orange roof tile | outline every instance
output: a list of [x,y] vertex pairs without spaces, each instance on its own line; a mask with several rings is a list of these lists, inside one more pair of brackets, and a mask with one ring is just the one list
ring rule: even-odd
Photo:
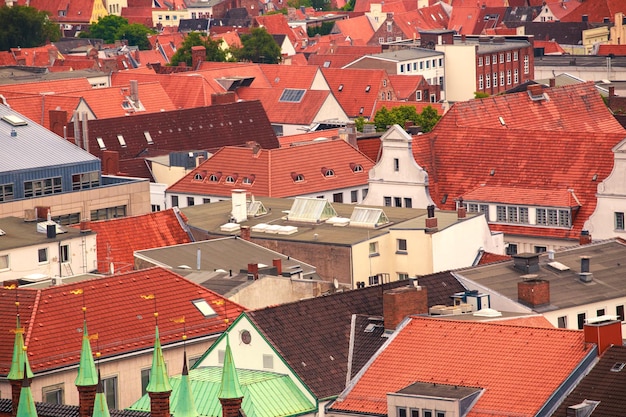
[[[74,283],[51,286],[44,289],[21,288],[17,290],[20,303],[21,322],[25,330],[24,335],[30,364],[34,374],[78,364],[80,356],[82,333],[75,330],[83,327],[83,306],[87,306],[86,315],[90,334],[98,334],[98,349],[103,359],[141,350],[149,351],[154,343],[155,322],[153,315],[155,308],[155,300],[143,300],[141,296],[153,294],[158,304],[160,340],[163,345],[180,342],[183,332],[182,325],[172,321],[184,316],[188,340],[221,333],[229,326],[228,321],[235,319],[244,309],[239,305],[166,269],[160,268],[151,268]],[[15,325],[15,308],[16,290],[0,289],[0,332],[8,335]],[[7,375],[11,363],[13,339],[3,336],[0,340],[0,374]],[[216,311],[216,317],[206,317],[190,302],[196,299],[203,299]],[[83,289],[82,295],[71,294],[78,289]]]
[[614,23],[614,18],[616,13],[625,11],[623,0],[591,0],[580,3],[580,5],[566,14],[561,19],[562,22],[582,22],[582,15],[587,15],[589,23],[599,23],[603,22],[604,18],[608,18],[610,22]]
[[161,65],[165,65],[169,62],[164,55],[162,55],[159,51],[155,50],[145,50],[143,51],[137,51],[139,58],[139,62],[143,67],[147,66],[147,64],[160,63]]
[[91,85],[87,78],[74,78],[72,79],[67,79],[47,81],[5,85],[0,85],[0,93],[6,97],[28,93],[37,94],[44,93],[53,93],[57,94],[90,89]]
[[80,97],[68,97],[60,95],[33,95],[14,96],[7,100],[11,107],[25,116],[47,128],[50,129],[50,121],[49,114],[50,110],[63,110],[67,112],[67,118],[66,122],[69,122],[72,116],[72,112],[77,109],[80,101]]
[[264,64],[259,66],[272,88],[276,88],[311,89],[316,78],[317,77],[322,77],[318,68],[311,66],[299,67],[301,66],[277,65]]
[[[611,54],[615,55],[616,56],[626,56],[626,45],[599,45],[599,49],[597,55],[603,56],[607,56]],[[535,40],[535,44],[537,43]]]
[[[498,187],[517,187],[557,192],[572,189],[582,206],[574,213],[572,228],[541,228],[540,235],[558,238],[577,239],[585,221],[595,209],[597,184],[610,174],[613,164],[612,147],[623,139],[626,132],[610,113],[592,83],[545,89],[548,99],[535,101],[525,92],[455,103],[430,133],[417,136],[413,142],[413,153],[418,164],[429,172],[430,192],[434,202],[441,208],[453,209],[457,198],[475,189],[482,184]],[[492,230],[525,235],[538,235],[537,228],[530,226],[515,226],[492,223]]]
[[18,63],[17,62],[13,54],[9,51],[0,51],[0,65],[5,66],[11,65],[15,65]]
[[[243,147],[224,147],[190,173],[168,188],[168,192],[181,192],[199,195],[209,195],[230,196],[235,188],[244,189],[258,196],[279,197],[289,197],[367,184],[369,171],[373,166],[373,162],[358,150],[343,140],[329,140],[275,149],[261,149],[255,154],[252,149]],[[331,178],[322,174],[322,168],[332,169],[335,173]],[[210,182],[210,175],[220,173],[218,182]],[[304,181],[295,182],[294,175],[304,175]],[[227,175],[236,178],[234,183],[225,183]],[[363,170],[355,172],[354,164],[360,164]],[[252,180],[252,184],[243,183],[246,177]],[[193,179],[200,173],[201,180]]]
[[[94,0],[74,0],[70,1],[66,0],[29,0],[29,6],[39,10],[43,10],[49,12],[52,20],[56,22],[89,23],[91,18],[94,7]],[[65,12],[62,14],[59,12],[61,11]]]
[[[252,63],[230,63],[226,62],[222,63],[216,62],[203,61],[200,66],[199,70],[195,72],[209,81],[219,86],[219,84],[215,81],[223,78],[238,77],[252,78],[254,79],[250,87],[267,88],[271,86],[265,75],[258,64]],[[224,91],[222,86],[220,91]]]
[[[356,39],[352,39],[351,37],[338,33],[340,34],[332,34],[321,36],[317,36],[304,47],[296,48],[297,52],[302,52],[306,54],[328,54],[341,53],[342,49],[341,47],[367,47],[366,40],[360,38]],[[380,52],[381,48],[379,45],[378,47]]]
[[239,32],[235,31],[228,31],[228,32],[216,34],[212,34],[211,37],[214,40],[222,40],[230,47],[242,47],[241,39]]
[[[308,61],[308,65],[317,66],[327,68],[342,68],[347,65],[354,61],[363,56],[360,54],[356,55],[350,54],[310,54]],[[375,53],[379,53],[379,51]]]
[[[534,48],[544,48],[544,55],[562,55],[566,54],[565,50],[555,41],[548,41],[534,40]],[[602,46],[600,44],[600,49]]]
[[449,24],[449,16],[441,3],[431,6],[423,7],[416,10],[410,10],[403,13],[396,14],[393,19],[395,24],[402,30],[406,39],[420,39],[419,31],[430,30],[447,29]]
[[474,201],[489,202],[507,204],[520,204],[541,206],[562,207],[579,207],[579,202],[574,192],[565,188],[561,189],[553,189],[555,188],[544,189],[538,188],[532,189],[520,187],[494,186],[490,185],[482,185],[462,195],[465,201]]
[[303,37],[301,32],[296,33],[289,25],[286,16],[282,14],[275,14],[271,15],[254,16],[257,26],[265,28],[269,34],[275,35],[282,34],[287,36],[291,42],[294,45]]
[[114,264],[116,271],[125,271],[132,270],[134,266],[134,251],[162,247],[192,242],[180,224],[173,210],[168,210],[141,215],[108,220],[91,222],[91,229],[97,233],[98,263],[98,271],[103,272],[109,271],[110,263]]
[[430,87],[422,75],[413,75],[409,76],[405,75],[398,75],[390,74],[389,79],[394,89],[398,100],[415,100],[415,91],[422,89]]
[[483,392],[468,413],[468,417],[502,416],[507,415],[536,415],[553,394],[570,376],[578,366],[596,356],[595,350],[584,344],[583,332],[570,330],[539,328],[489,323],[452,321],[418,317],[411,317],[407,324],[391,338],[388,345],[374,357],[369,366],[331,406],[331,410],[373,415],[387,415],[387,393],[397,392],[416,381],[483,388]]
[[287,65],[301,66],[305,66],[308,65],[307,57],[302,53],[297,53],[293,55],[285,58],[283,58],[283,63]]
[[459,34],[471,35],[476,33],[475,28],[478,22],[481,10],[480,7],[475,4],[471,4],[466,6],[455,5],[452,10],[449,21],[449,29],[453,30]]
[[340,32],[343,37],[349,37],[353,40],[361,40],[366,43],[371,39],[374,34],[374,30],[368,17],[363,16],[336,21],[335,26]]
[[[490,253],[488,252],[484,252],[481,256],[479,260],[478,265],[484,265],[492,263],[511,260],[511,256],[507,255],[503,255]],[[549,326],[552,327],[554,326]]]
[[319,131],[310,132],[299,134],[286,136],[282,136],[278,137],[280,147],[288,147],[294,144],[306,142],[310,142],[316,139],[321,138],[339,138],[339,128],[335,129],[331,129]]

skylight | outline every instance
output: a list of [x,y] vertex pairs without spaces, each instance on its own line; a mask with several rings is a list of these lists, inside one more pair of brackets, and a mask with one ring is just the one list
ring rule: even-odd
[[19,117],[14,115],[6,115],[2,117],[2,120],[12,125],[13,126],[22,126],[27,125],[27,122]]
[[329,202],[325,199],[321,199],[302,197],[297,197],[294,201],[288,215],[288,219],[291,221],[316,222],[324,221],[332,217],[336,217],[337,213]]
[[389,223],[389,220],[385,214],[382,209],[374,208],[359,207],[355,207],[352,214],[350,219],[350,223],[352,226],[356,226],[374,228],[384,224]]
[[150,134],[149,131],[144,131],[144,135],[148,144],[153,144],[153,139],[152,139]]
[[125,147],[127,146],[125,140],[122,135],[117,135],[118,140],[121,147]]
[[306,91],[307,90],[301,89],[284,89],[279,100],[279,102],[286,102],[299,103],[302,99]]
[[206,300],[202,299],[197,299],[199,300],[192,300],[192,304],[205,316],[203,317],[212,317],[217,315],[217,314],[213,308],[208,304]]
[[106,145],[104,143],[103,139],[101,137],[97,137],[96,140],[99,146],[100,150],[106,150]]

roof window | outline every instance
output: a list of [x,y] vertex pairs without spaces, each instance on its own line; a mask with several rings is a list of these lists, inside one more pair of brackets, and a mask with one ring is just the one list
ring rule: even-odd
[[322,170],[323,175],[326,177],[334,177],[335,175],[334,170],[327,168],[323,167]]
[[121,135],[117,135],[118,140],[121,147],[125,148],[127,146],[124,137],[123,139],[123,135],[119,134]]
[[8,123],[13,126],[23,126],[27,125],[27,122],[21,118],[15,115],[6,115],[2,117],[2,120]]
[[342,85],[341,83],[338,88],[338,91],[342,91],[344,87],[343,83]]
[[368,84],[365,89],[365,92],[369,92],[371,88],[370,84],[369,86]]
[[106,146],[104,142],[102,137],[97,137],[96,140],[99,146],[100,150],[106,150]]
[[149,131],[144,131],[144,135],[148,144],[152,144],[154,143],[152,137],[151,139],[151,135]]
[[304,93],[305,95],[306,90],[302,89],[284,89],[279,100],[279,102],[287,102],[298,103],[302,100]]
[[217,316],[217,314],[214,309],[210,306],[206,300],[202,299],[197,299],[199,300],[192,300],[192,304],[202,313],[205,318]]

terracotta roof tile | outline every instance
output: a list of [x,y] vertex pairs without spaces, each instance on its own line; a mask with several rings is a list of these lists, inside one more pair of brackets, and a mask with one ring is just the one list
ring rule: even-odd
[[91,229],[97,233],[98,263],[98,271],[103,272],[108,272],[110,268],[110,263],[114,263],[116,271],[126,271],[134,269],[134,251],[169,246],[191,242],[187,233],[181,226],[172,208],[164,211],[150,213],[145,215],[127,217],[102,221],[91,221]]
[[[533,101],[527,92],[456,103],[442,118],[431,133],[415,137],[413,144],[413,153],[418,164],[426,169],[429,174],[431,195],[438,207],[453,209],[457,198],[481,186],[516,187],[554,192],[572,189],[582,206],[574,215],[572,229],[542,228],[540,234],[560,238],[578,238],[584,223],[595,209],[597,184],[610,174],[613,164],[612,147],[623,139],[625,131],[608,111],[592,82],[546,90],[548,100]],[[492,223],[492,230],[528,235],[538,234],[535,227],[503,225]]]
[[279,142],[281,148],[290,146],[294,144],[315,141],[313,140],[320,138],[326,138],[331,139],[339,138],[339,128],[335,129],[331,129],[304,133],[295,135],[283,136],[278,137]]
[[520,204],[542,206],[565,207],[570,208],[579,206],[579,202],[574,192],[565,188],[561,189],[538,189],[524,188],[523,186],[515,187],[482,185],[462,195],[465,201],[478,201],[508,204]]
[[[564,49],[555,41],[550,41],[534,40],[534,48],[544,48],[544,55],[562,55],[566,53]],[[600,45],[600,49],[601,47],[604,45]]]
[[507,261],[511,260],[511,257],[507,255],[503,255],[490,253],[488,252],[484,252],[481,256],[479,261],[478,263],[479,265],[483,265],[491,263],[503,261]]
[[288,21],[286,16],[282,14],[275,14],[271,15],[255,16],[254,18],[257,25],[266,29],[268,33],[274,35],[279,34],[283,34],[288,36],[292,44],[295,44],[300,38],[293,29],[289,26]]
[[0,85],[0,93],[6,97],[25,93],[38,94],[44,92],[57,94],[70,92],[90,89],[91,85],[87,78],[75,78],[73,79],[68,79],[48,81],[5,85]]
[[[224,147],[190,173],[168,188],[168,192],[181,192],[199,195],[208,195],[231,196],[233,188],[244,189],[257,196],[280,197],[288,197],[367,184],[369,171],[373,166],[373,162],[360,152],[343,140],[329,140],[270,150],[261,149],[255,154],[253,149],[242,147]],[[332,169],[335,174],[331,177],[326,177],[322,172],[322,168]],[[295,182],[293,174],[304,175],[304,182]],[[225,183],[227,175],[236,178],[234,183]],[[360,164],[363,170],[355,172],[353,168],[354,164]],[[211,173],[220,177],[217,182],[210,181]],[[245,177],[252,179],[252,184],[244,184]],[[201,180],[193,179],[200,173]]]
[[[615,55],[616,56],[626,56],[626,45],[605,45],[601,44],[600,46],[599,44],[599,49],[597,55],[603,56],[607,56],[611,54]],[[536,45],[536,40],[535,43]]]
[[[270,83],[261,70],[259,65],[254,63],[222,63],[203,61],[200,66],[200,70],[195,72],[197,74],[214,83],[221,78],[238,77],[254,78],[251,87],[264,88],[270,87]],[[223,86],[221,91],[224,91]]]
[[5,66],[13,65],[17,65],[17,62],[13,54],[9,51],[0,51],[0,65]]
[[[25,329],[24,335],[31,367],[35,373],[78,364],[81,347],[82,333],[75,330],[82,328],[83,314],[81,309],[83,305],[87,307],[87,319],[90,332],[98,335],[98,349],[105,358],[144,349],[149,350],[153,346],[155,325],[153,315],[155,303],[151,300],[142,300],[141,295],[154,294],[158,302],[160,336],[162,345],[180,342],[183,330],[180,324],[173,323],[172,319],[185,316],[186,333],[189,339],[222,333],[228,326],[226,319],[233,320],[243,311],[242,307],[168,270],[160,268],[150,268],[142,270],[79,282],[48,287],[44,289],[18,289],[22,322]],[[0,314],[5,318],[14,317],[16,291],[2,288],[0,292]],[[0,341],[0,374],[6,375],[11,364],[12,350],[12,339],[4,336]],[[195,299],[204,299],[213,307],[218,301],[221,306],[215,308],[216,316],[207,318],[190,302]],[[0,332],[8,335],[15,324],[14,319],[2,319],[0,323]],[[83,289],[83,295],[73,295],[72,290]]]
[[460,34],[470,35],[476,33],[475,30],[479,17],[481,8],[473,2],[469,2],[475,4],[470,4],[466,6],[456,5],[452,8],[452,10],[449,21],[449,28]]
[[357,145],[359,150],[369,157],[373,161],[378,161],[382,148],[382,144],[380,136],[370,138],[357,138]]
[[599,23],[603,22],[604,18],[608,18],[610,22],[614,23],[615,14],[619,12],[624,12],[624,5],[622,0],[588,0],[590,1],[581,2],[581,4],[573,10],[560,18],[562,22],[581,22],[583,14],[588,16],[588,22],[595,23]]
[[561,385],[588,355],[595,355],[595,350],[582,349],[584,338],[582,332],[559,329],[534,328],[490,323],[451,321],[419,317],[412,317],[356,381],[353,387],[342,394],[338,400],[331,406],[331,410],[377,415],[387,415],[387,393],[396,392],[416,381],[476,387],[484,390],[469,412],[468,417],[480,417],[490,415],[535,415]]
[[349,37],[353,40],[360,40],[367,42],[371,39],[374,34],[374,30],[370,22],[368,17],[364,16],[349,19],[339,20],[335,22],[335,26],[340,32],[343,37]]
[[[72,0],[71,2],[67,0],[30,0],[29,5],[34,8],[40,10],[44,10],[49,12],[52,20],[56,22],[72,22],[89,24],[92,17],[96,0]],[[60,11],[64,11],[63,15],[60,14]],[[104,15],[106,15],[106,11],[104,11]]]
[[272,88],[279,88],[308,89],[306,90],[313,89],[315,80],[322,77],[322,76],[318,68],[311,66],[302,67],[298,66],[264,64],[258,66],[269,82]]
[[432,6],[422,7],[416,10],[409,10],[403,13],[396,14],[393,19],[395,24],[402,30],[406,39],[420,39],[419,31],[430,30],[447,29],[449,24],[449,14],[440,3]]

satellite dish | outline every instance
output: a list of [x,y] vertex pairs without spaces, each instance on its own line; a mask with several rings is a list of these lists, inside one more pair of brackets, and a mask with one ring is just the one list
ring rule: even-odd
[[333,285],[335,289],[338,289],[339,288],[339,284],[337,279],[335,277],[333,280]]

